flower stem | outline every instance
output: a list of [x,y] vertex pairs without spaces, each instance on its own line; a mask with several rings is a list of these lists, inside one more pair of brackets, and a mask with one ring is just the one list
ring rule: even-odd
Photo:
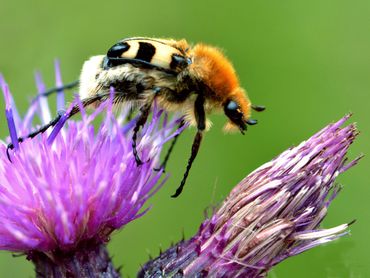
[[55,278],[73,277],[88,278],[98,277],[113,278],[117,278],[121,277],[118,271],[114,267],[109,256],[105,244],[86,247],[76,251],[73,253],[63,253],[63,252],[49,256],[41,252],[33,252],[29,254],[29,258],[34,263],[36,270],[36,278],[42,278],[46,277]]

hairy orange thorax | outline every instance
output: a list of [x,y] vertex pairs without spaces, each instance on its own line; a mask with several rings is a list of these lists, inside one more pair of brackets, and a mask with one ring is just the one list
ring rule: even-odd
[[228,94],[234,90],[239,87],[239,81],[232,65],[230,62],[219,49],[209,46],[202,44],[196,44],[192,50],[191,56],[193,57],[193,69],[196,75],[198,75],[214,92],[218,97],[224,99]]
[[[205,82],[215,94],[215,101],[221,106],[228,100],[234,100],[239,104],[240,109],[243,113],[246,121],[250,116],[250,108],[251,104],[244,89],[240,87],[239,81],[234,68],[231,63],[218,48],[202,44],[197,44],[192,50],[190,55],[193,57],[192,72]],[[225,128],[228,131],[237,130],[237,127],[229,121]]]

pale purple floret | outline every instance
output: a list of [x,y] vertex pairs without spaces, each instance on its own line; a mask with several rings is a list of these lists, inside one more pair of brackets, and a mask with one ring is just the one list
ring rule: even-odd
[[211,218],[203,222],[197,234],[192,239],[180,243],[164,252],[161,256],[147,263],[139,273],[139,277],[158,277],[157,275],[181,277],[265,277],[270,268],[285,259],[321,244],[334,240],[348,233],[349,222],[330,229],[320,229],[319,225],[327,213],[328,207],[341,188],[334,183],[337,176],[355,164],[359,158],[347,164],[345,156],[350,145],[358,133],[353,124],[342,128],[340,127],[350,116],[346,116],[337,122],[328,126],[298,146],[287,150],[271,161],[258,168],[239,183],[232,191],[223,204]]
[[[60,68],[60,64],[59,60],[56,60],[55,63],[55,82],[57,88],[62,87],[63,84],[62,79]],[[64,109],[65,103],[64,96],[64,92],[62,91],[58,91],[57,94],[57,110],[59,111]]]
[[14,142],[13,145],[14,149],[17,150],[19,149],[19,144],[17,138],[18,138],[17,133],[16,126],[13,114],[12,102],[11,97],[8,86],[4,81],[2,76],[0,76],[0,85],[4,95],[5,103],[5,112],[6,120],[8,124],[9,134],[12,142]]
[[[62,119],[55,127],[31,139],[27,139],[18,145],[17,136],[24,136],[34,130],[33,122],[36,117],[42,123],[47,123],[50,119],[50,109],[46,97],[40,97],[33,101],[24,118],[17,121],[13,119],[15,108],[5,82],[1,77],[1,86],[5,95],[6,105],[6,117],[10,131],[10,140],[0,143],[0,249],[14,251],[35,251],[48,252],[54,250],[72,251],[80,244],[91,242],[98,244],[106,242],[112,231],[120,228],[142,215],[147,209],[143,210],[144,203],[160,188],[164,181],[160,181],[163,172],[152,171],[154,167],[158,167],[160,154],[163,144],[183,130],[175,130],[180,121],[175,119],[168,121],[166,116],[159,109],[154,108],[153,117],[143,128],[137,141],[140,156],[145,163],[138,168],[132,152],[131,130],[135,120],[124,124],[125,113],[113,113],[111,100],[106,102],[89,115],[82,109],[81,120],[68,119],[63,127],[62,123],[68,111],[63,114]],[[94,128],[94,118],[103,113],[104,117],[98,129]],[[13,142],[15,148],[10,151],[10,161],[6,154],[8,142]],[[46,87],[37,75],[37,86],[40,93]],[[57,86],[61,85],[60,71],[56,63]],[[58,94],[58,109],[61,109],[62,96]],[[82,104],[77,98],[73,104]]]

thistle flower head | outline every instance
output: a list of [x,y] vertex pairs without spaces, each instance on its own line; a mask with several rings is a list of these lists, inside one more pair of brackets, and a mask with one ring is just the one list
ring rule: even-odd
[[202,223],[196,236],[169,249],[158,258],[146,264],[140,273],[140,277],[152,277],[151,274],[160,273],[170,276],[176,274],[180,274],[186,277],[264,277],[270,268],[288,257],[296,255],[306,250],[323,243],[328,242],[348,233],[348,224],[343,224],[330,229],[320,229],[319,225],[327,213],[328,207],[341,188],[334,183],[336,177],[356,163],[358,159],[346,164],[345,156],[349,146],[353,141],[357,133],[355,126],[339,127],[349,118],[347,116],[337,122],[328,126],[306,141],[302,142],[299,146],[289,149],[271,161],[258,168],[239,183],[232,191],[223,204],[213,216]]
[[[6,99],[6,115],[14,150],[10,152],[10,161],[6,155],[7,149],[5,141],[0,143],[0,223],[0,250],[27,251],[34,250],[44,252],[55,250],[70,251],[80,244],[88,241],[105,242],[114,229],[118,229],[142,215],[146,210],[142,211],[143,204],[163,185],[159,180],[162,173],[153,171],[158,162],[163,144],[182,130],[172,131],[179,121],[169,120],[155,107],[152,120],[144,126],[138,141],[138,150],[145,164],[137,166],[132,151],[131,131],[136,119],[124,124],[125,115],[124,111],[117,116],[112,111],[112,102],[108,101],[103,104],[89,116],[81,106],[81,121],[68,120],[63,128],[68,111],[62,114],[61,119],[55,127],[42,134],[18,144],[16,136],[25,136],[34,130],[33,121],[38,117],[43,125],[51,120],[47,98],[40,96],[31,104],[24,118],[19,117],[6,83],[1,78],[0,83]],[[104,118],[98,130],[93,127],[93,120],[104,111]],[[45,86],[37,76],[37,86],[40,92],[45,91]],[[63,94],[59,93],[57,97],[59,109],[63,108]],[[60,72],[57,66],[57,86],[61,85]],[[72,104],[81,104],[78,99]]]

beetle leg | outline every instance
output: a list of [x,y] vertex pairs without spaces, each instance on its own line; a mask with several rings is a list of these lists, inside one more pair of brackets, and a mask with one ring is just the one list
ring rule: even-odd
[[205,123],[206,119],[205,114],[204,104],[205,100],[203,95],[198,95],[194,105],[195,110],[195,115],[197,123],[197,127],[198,129],[193,141],[190,158],[189,158],[185,172],[182,180],[179,187],[177,189],[175,193],[171,197],[175,198],[179,196],[181,193],[183,189],[187,179],[189,173],[193,163],[198,153],[201,143],[203,136],[203,132],[205,129],[206,124]]
[[138,119],[133,130],[132,141],[132,146],[133,152],[136,162],[138,166],[142,165],[143,163],[138,154],[137,147],[137,136],[138,132],[140,129],[146,122],[148,118],[150,110],[151,110],[152,102],[151,102],[148,104],[143,105],[140,109],[140,114]]
[[76,81],[69,83],[59,87],[55,87],[47,90],[39,94],[34,98],[33,98],[32,102],[36,101],[40,97],[46,97],[56,92],[60,92],[67,89],[71,89],[79,85],[79,80],[76,80]]
[[[33,138],[38,135],[45,132],[49,128],[54,126],[58,123],[65,111],[59,111],[56,117],[46,124],[25,136],[21,137],[17,139],[20,143],[29,138]],[[82,101],[82,106],[85,107],[94,103],[98,101],[101,101],[102,97],[103,96],[97,95],[96,96],[90,97]],[[76,114],[80,111],[80,107],[78,105],[74,105],[71,110],[67,116],[67,119],[71,118],[72,116]],[[11,161],[9,151],[13,149],[14,149],[14,146],[11,142],[7,147],[7,151],[6,149],[8,159]]]
[[[164,173],[168,161],[175,145],[177,141],[180,134],[177,134],[173,139],[169,148],[164,159],[159,168],[155,168],[154,170],[156,171],[163,170]],[[178,129],[182,128],[184,125],[185,124],[184,121],[181,121],[178,127]]]

